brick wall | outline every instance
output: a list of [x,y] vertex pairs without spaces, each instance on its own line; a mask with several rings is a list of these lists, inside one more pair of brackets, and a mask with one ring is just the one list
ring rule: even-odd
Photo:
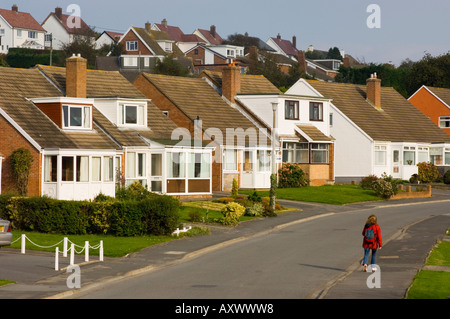
[[[130,30],[128,34],[124,36],[123,40],[120,42],[124,45],[125,54],[130,55],[153,55],[153,54],[146,46],[136,35],[133,31]],[[127,51],[126,42],[129,41],[137,41],[138,43],[138,50],[136,51]]]
[[4,157],[2,168],[2,177],[1,181],[2,185],[1,189],[3,193],[17,193],[16,183],[13,177],[11,163],[11,154],[16,150],[20,148],[25,148],[30,150],[33,157],[33,161],[31,171],[29,178],[28,191],[29,196],[41,196],[41,157],[39,152],[8,122],[0,115],[0,129],[1,133],[0,146],[0,152]]

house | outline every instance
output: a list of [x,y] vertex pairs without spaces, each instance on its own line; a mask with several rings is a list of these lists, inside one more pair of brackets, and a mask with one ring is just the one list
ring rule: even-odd
[[[441,88],[426,86],[424,85],[408,98],[408,101],[421,111],[424,115],[428,117],[445,132],[450,135],[450,89],[446,88]],[[450,166],[450,157],[447,162]]]
[[101,48],[106,45],[110,46],[117,43],[123,35],[123,33],[114,32],[108,31],[104,31],[96,40],[96,47],[95,47],[97,50]]
[[314,60],[306,58],[304,51],[298,51],[297,62],[298,60],[300,71],[304,72],[309,76],[319,80],[334,81],[334,79],[339,72],[339,69],[343,62],[339,60],[335,59],[314,59]]
[[153,23],[152,30],[164,32],[175,42],[182,52],[186,52],[198,44],[206,44],[206,41],[195,34],[186,34],[177,26],[171,26],[167,24],[167,19],[163,19],[160,23]]
[[374,74],[368,79],[366,85],[345,84],[301,79],[288,90],[286,94],[301,95],[307,97],[323,99],[329,99],[329,136],[334,137],[335,181],[340,183],[360,180],[369,175],[375,175],[380,176],[384,173],[398,179],[407,180],[414,174],[418,173],[417,163],[433,161],[433,155],[438,153],[443,156],[450,145],[450,138],[429,119],[425,116],[394,89],[389,87],[382,87],[380,79]]
[[[197,45],[186,51],[185,56],[190,59],[191,59],[194,66],[195,73],[200,74],[203,70],[220,71],[238,58],[244,56],[244,47],[231,45],[211,45],[197,44]],[[241,73],[246,73],[246,66],[238,62],[237,64],[241,67]]]
[[223,41],[222,37],[217,33],[215,25],[212,25],[209,30],[197,28],[192,34],[196,35],[205,41],[207,45],[221,45]]
[[[203,144],[187,143],[181,144],[177,132],[177,126],[127,80],[118,72],[89,71],[83,70],[86,74],[87,97],[93,100],[95,107],[95,115],[96,122],[101,128],[122,150],[120,159],[117,163],[123,185],[128,186],[137,180],[151,191],[181,197],[211,197],[211,160],[212,148],[206,148]],[[60,89],[64,89],[66,81],[69,77],[63,68],[59,68],[40,66],[40,70]]]
[[292,41],[292,42],[288,40],[282,39],[280,34],[278,34],[277,37],[270,37],[266,42],[268,45],[276,51],[276,53],[281,54],[294,60],[294,62],[297,58],[298,52],[296,40],[296,36],[293,36]]
[[78,39],[85,39],[94,45],[96,38],[96,34],[86,23],[82,18],[64,14],[61,7],[56,7],[55,12],[51,12],[47,17],[42,24],[42,26],[46,31],[45,47],[51,47],[57,50],[61,50],[64,46],[69,44]]
[[0,53],[7,54],[10,48],[21,48],[40,49],[44,49],[46,31],[33,17],[30,13],[20,12],[17,5],[13,5],[11,10],[4,9],[0,9]]
[[[329,122],[330,98],[306,96],[299,94],[283,94],[263,76],[247,75],[241,75],[240,86],[234,90],[235,94],[234,101],[237,107],[242,113],[251,118],[257,119],[272,131],[276,127],[277,154],[279,159],[278,166],[282,163],[297,163],[306,174],[312,186],[316,186],[334,183],[334,139],[331,135]],[[201,75],[222,95],[222,73],[204,71]],[[275,103],[276,109],[272,110]]]
[[198,140],[202,140],[210,146],[214,147],[212,170],[212,187],[214,191],[231,190],[233,179],[236,179],[241,187],[256,189],[270,188],[271,161],[272,149],[270,138],[270,132],[266,126],[257,119],[243,114],[238,108],[234,102],[236,83],[240,81],[241,76],[239,67],[231,66],[223,69],[223,76],[221,82],[223,97],[204,79],[158,75],[143,73],[133,84],[174,122],[179,128],[184,128],[194,137]]

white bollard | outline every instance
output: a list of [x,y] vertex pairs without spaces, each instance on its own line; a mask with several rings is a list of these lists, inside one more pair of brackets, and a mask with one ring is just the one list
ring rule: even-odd
[[85,241],[85,262],[88,262],[89,260],[89,241]]
[[21,239],[21,253],[24,254],[25,254],[25,253],[26,247],[25,249],[26,241],[26,235],[24,234],[22,234]]
[[73,242],[71,245],[70,251],[71,249],[70,254],[70,265],[73,266],[74,264],[74,254],[75,250]]
[[67,257],[68,242],[68,238],[66,237],[64,237],[63,253],[63,257]]
[[59,247],[56,247],[55,256],[55,271],[58,271],[59,269]]
[[100,256],[100,261],[103,261],[103,242],[101,239],[100,244],[99,252]]

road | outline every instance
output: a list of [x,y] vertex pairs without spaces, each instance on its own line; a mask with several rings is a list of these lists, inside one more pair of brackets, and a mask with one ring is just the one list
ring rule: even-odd
[[[449,201],[438,201],[433,203],[422,204],[386,205],[374,208],[341,207],[310,219],[300,220],[286,227],[276,228],[270,232],[246,239],[174,265],[121,280],[73,295],[72,298],[87,299],[109,299],[113,298],[124,299],[234,299],[292,299],[313,298],[327,286],[346,274],[358,263],[362,256],[362,240],[361,231],[366,218],[373,213],[377,215],[385,244],[405,227],[431,217],[450,213]],[[383,249],[378,255],[383,259]]]

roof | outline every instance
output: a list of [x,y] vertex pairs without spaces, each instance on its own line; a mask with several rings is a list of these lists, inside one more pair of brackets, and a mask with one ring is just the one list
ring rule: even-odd
[[[149,139],[170,139],[172,132],[177,126],[166,116],[152,102],[148,101],[147,106],[148,124],[149,130],[138,131],[132,130],[120,130],[112,123],[104,117],[100,117],[101,113],[95,113],[99,116],[93,118],[122,145],[127,146],[140,146],[145,144],[139,137],[137,133]],[[114,71],[99,71],[87,70],[87,98],[109,98],[140,99],[147,100],[147,98],[132,84],[118,72]],[[39,65],[38,68],[58,86],[62,91],[65,88],[66,74],[65,68],[43,66]]]
[[250,133],[246,138],[250,137],[256,144],[259,143],[258,136],[258,128],[238,110],[228,105],[216,91],[205,81],[199,78],[193,78],[158,75],[144,73],[141,75],[151,83],[174,104],[188,116],[191,120],[195,120],[198,116],[202,122],[202,126],[204,130],[215,128],[219,129],[223,136],[223,142],[226,144],[227,129],[243,129],[244,132]]
[[34,104],[27,99],[31,98],[54,97],[63,96],[60,91],[41,74],[38,69],[26,69],[0,68],[0,108],[30,136],[35,141],[43,148],[89,149],[116,149],[119,147],[94,123],[94,132],[67,132],[62,130],[52,121]]
[[175,26],[170,26],[165,23],[163,23],[159,24],[155,23],[155,26],[161,31],[166,33],[173,41],[178,42],[190,42],[201,43],[205,43],[205,41],[198,36],[194,34],[184,34],[182,30],[179,27]]
[[298,55],[298,51],[293,45],[291,41],[272,37],[271,39],[272,39],[283,52],[290,56],[296,56]]
[[110,31],[104,31],[99,37],[104,34],[108,35],[111,39],[117,42],[123,35],[123,33],[114,32]]
[[43,26],[47,20],[51,17],[55,18],[69,34],[80,35],[88,35],[94,37],[95,35],[94,31],[91,29],[81,17],[79,17],[80,21],[80,27],[75,26],[71,27],[69,27],[69,25],[68,21],[72,21],[69,19],[73,19],[73,16],[65,14],[61,14],[61,19],[53,12],[48,15],[47,17],[42,24]]
[[[262,75],[253,75],[241,74],[241,89],[239,94],[281,94],[282,92],[266,78]],[[218,88],[222,88],[222,73],[206,70],[199,76],[206,75]]]
[[[173,41],[165,32],[152,30],[148,31],[144,28],[135,27],[131,27],[139,36],[152,51],[157,55],[167,55],[169,52],[164,51],[161,47],[156,41]],[[174,42],[172,49],[174,53],[180,57],[185,55],[182,52]]]
[[0,15],[7,21],[9,25],[16,28],[39,31],[46,32],[46,31],[33,17],[30,13],[23,12],[4,9],[0,9]]
[[334,140],[333,138],[329,137],[324,134],[316,127],[312,125],[297,125],[297,128],[304,134],[309,137],[311,141],[316,142],[330,142]]
[[445,133],[394,89],[390,87],[381,87],[381,110],[377,110],[370,103],[366,101],[366,86],[359,85],[325,82],[309,80],[307,82],[322,95],[333,99],[332,104],[375,141],[439,143],[444,142],[450,142],[450,136]]
[[444,102],[447,106],[448,107],[450,107],[450,89],[448,88],[442,88],[426,86],[427,89]]
[[210,30],[201,29],[197,29],[197,31],[201,33],[210,44],[214,45],[218,45],[222,44],[223,40],[219,34],[216,31],[214,37]]

